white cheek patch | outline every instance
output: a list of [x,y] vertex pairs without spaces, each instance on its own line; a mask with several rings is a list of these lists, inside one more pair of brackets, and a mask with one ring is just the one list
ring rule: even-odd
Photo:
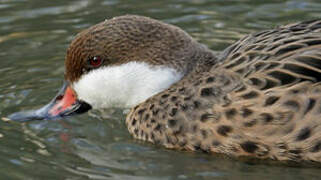
[[181,79],[182,75],[174,69],[162,66],[152,66],[142,62],[131,62],[117,66],[103,67],[92,71],[82,76],[79,81],[73,83],[73,87],[77,94],[79,99],[83,100],[90,104],[95,108],[109,108],[113,107],[128,108],[132,107],[161,91],[165,90],[171,85]]

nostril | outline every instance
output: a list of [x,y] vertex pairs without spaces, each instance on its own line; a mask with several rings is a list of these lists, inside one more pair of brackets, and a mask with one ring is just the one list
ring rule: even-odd
[[56,101],[62,100],[64,96],[63,95],[59,95],[56,97]]

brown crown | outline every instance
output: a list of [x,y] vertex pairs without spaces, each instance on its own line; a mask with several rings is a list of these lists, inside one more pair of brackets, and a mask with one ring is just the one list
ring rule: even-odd
[[156,65],[166,65],[174,68],[182,72],[189,71],[195,62],[195,58],[200,50],[207,49],[193,40],[189,35],[179,28],[172,25],[166,24],[156,20],[141,16],[127,15],[107,20],[91,27],[78,34],[72,42],[67,51],[65,63],[66,70],[65,77],[69,82],[77,81],[83,73],[90,71],[91,67],[89,66],[88,59],[97,56],[101,57],[104,60],[102,66],[122,64],[131,61],[141,61]]

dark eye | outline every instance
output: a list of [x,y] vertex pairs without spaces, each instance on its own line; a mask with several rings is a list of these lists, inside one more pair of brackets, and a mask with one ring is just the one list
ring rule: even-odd
[[89,64],[94,67],[99,67],[102,63],[103,62],[101,58],[99,56],[95,56],[95,57],[89,59]]

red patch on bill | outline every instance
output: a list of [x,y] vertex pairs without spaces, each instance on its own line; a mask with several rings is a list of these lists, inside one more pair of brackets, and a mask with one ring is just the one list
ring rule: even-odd
[[70,108],[74,104],[75,104],[77,100],[75,92],[69,87],[67,87],[64,94],[60,96],[57,97],[56,100],[55,104],[49,112],[50,114],[55,116],[64,111]]

